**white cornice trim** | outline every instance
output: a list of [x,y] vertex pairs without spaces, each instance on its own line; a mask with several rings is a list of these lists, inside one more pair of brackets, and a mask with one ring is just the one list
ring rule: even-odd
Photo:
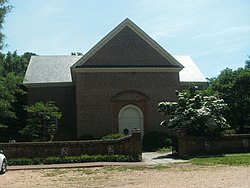
[[73,72],[77,73],[92,72],[92,73],[97,72],[110,72],[114,73],[117,72],[121,73],[122,72],[177,72],[181,71],[182,68],[168,68],[170,67],[164,68],[152,68],[154,67],[147,68],[143,68],[139,67],[141,68],[77,68],[73,69]]
[[188,81],[190,82],[186,81],[180,81],[180,84],[183,85],[189,85],[193,84],[202,85],[208,84],[208,82],[202,81]]
[[172,64],[181,68],[184,68],[181,64],[164,49],[156,42],[142,30],[135,24],[129,19],[127,18],[122,22],[115,28],[109,33],[101,40],[91,49],[80,59],[73,65],[72,66],[71,68],[74,68],[78,66],[83,64],[100,49],[106,44],[116,35],[124,28],[127,26],[128,27],[134,31],[137,34],[153,48],[159,53]]
[[30,88],[36,88],[51,87],[72,87],[76,85],[72,82],[63,82],[61,83],[28,83],[24,84],[25,87]]

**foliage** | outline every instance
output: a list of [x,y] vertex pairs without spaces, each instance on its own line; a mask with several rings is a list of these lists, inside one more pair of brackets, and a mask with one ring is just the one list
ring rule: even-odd
[[236,166],[243,165],[250,165],[250,154],[230,154],[226,155],[220,156],[209,157],[195,158],[191,160],[191,164],[198,165],[232,165]]
[[165,147],[168,148],[172,145],[172,142],[168,135],[162,132],[157,131],[153,131],[144,135],[143,140],[143,150],[146,151],[155,151]]
[[229,124],[238,132],[244,133],[244,127],[250,125],[250,68],[240,68],[236,70],[229,69],[223,70],[218,77],[212,80],[206,92],[211,93],[215,93],[226,102],[228,106],[228,110],[225,114],[225,118],[227,119]]
[[106,140],[117,139],[124,137],[124,135],[119,133],[111,133],[113,134],[109,134],[103,137],[102,136],[102,140]]
[[245,64],[245,68],[250,68],[250,60],[250,56],[248,56],[249,59],[247,60],[246,60]]
[[[3,25],[5,17],[7,14],[7,13],[11,11],[12,7],[11,5],[8,5],[8,0],[0,0],[0,30],[4,29],[3,28]],[[4,46],[4,35],[1,31],[0,33],[0,48],[1,50]]]
[[21,96],[25,94],[24,88],[21,86],[24,74],[25,73],[28,62],[26,58],[22,56],[18,56],[16,52],[12,53],[9,52],[5,55],[0,53],[0,89],[1,93],[0,98],[0,124],[7,121],[10,121],[10,119],[16,118],[15,107],[14,103],[18,102],[20,103],[23,101],[17,101],[20,97],[17,96]]
[[58,157],[38,158],[18,158],[8,159],[8,164],[11,165],[27,165],[46,164],[54,164],[71,163],[75,163],[94,162],[137,162],[141,161],[141,156],[139,155],[83,155],[79,156],[72,156]]
[[24,127],[26,117],[26,113],[23,109],[23,106],[26,105],[26,88],[22,84],[23,79],[28,63],[30,56],[35,54],[28,52],[20,56],[15,52],[9,52],[5,54],[0,53],[0,124],[5,125],[4,129],[5,133],[1,132],[0,141],[7,141],[14,138],[20,140],[20,137],[17,131]]
[[80,52],[71,52],[71,55],[74,56],[82,56],[84,54]]
[[[7,55],[0,52],[0,132],[0,141],[8,141],[12,136],[16,137],[18,135],[17,132],[23,124],[25,117],[22,105],[26,103],[25,96],[25,89],[22,85],[22,81],[28,64],[29,59],[29,55],[34,54],[29,52],[25,53],[23,56],[19,56],[16,51],[12,53],[8,51]],[[6,15],[12,10],[12,6],[8,4],[8,0],[0,0],[0,51],[5,47],[4,40],[4,34],[2,33],[3,25]]]
[[4,77],[0,76],[0,127],[4,127],[5,133],[0,135],[0,141],[6,141],[10,138],[8,133],[9,129],[9,125],[10,125],[17,120],[16,108],[17,106],[18,100],[18,96],[22,96],[26,93],[22,90],[20,85],[21,81],[21,77],[17,76],[13,73],[9,73]]
[[25,107],[25,109],[28,113],[28,118],[27,122],[28,122],[27,126],[25,127],[20,131],[21,135],[22,135],[33,141],[46,141],[51,140],[53,139],[57,129],[58,120],[60,119],[62,115],[60,111],[59,113],[59,108],[52,102],[42,103],[44,102],[38,102],[33,105]]
[[16,115],[13,108],[13,103],[17,102],[16,97],[17,94],[21,94],[25,93],[20,89],[19,85],[21,81],[21,78],[17,76],[16,77],[13,73],[9,73],[5,76],[7,77],[0,77],[0,92],[1,90],[0,97],[0,126],[1,124],[3,125],[9,119],[16,118]]
[[183,92],[177,92],[178,99],[177,102],[162,102],[158,104],[158,111],[165,116],[170,114],[170,118],[169,122],[163,120],[162,124],[174,130],[179,129],[185,129],[188,135],[197,136],[205,136],[220,135],[224,130],[230,128],[226,121],[226,120],[222,115],[223,111],[225,110],[227,106],[222,99],[218,99],[217,97],[213,96],[204,96],[197,92],[195,87],[190,87],[189,91]]

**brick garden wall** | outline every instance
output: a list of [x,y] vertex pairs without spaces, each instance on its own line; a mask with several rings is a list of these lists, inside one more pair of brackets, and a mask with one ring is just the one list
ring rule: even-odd
[[142,151],[141,138],[141,132],[138,130],[134,130],[132,135],[128,136],[115,140],[110,140],[104,141],[100,140],[82,141],[66,141],[44,142],[31,142],[9,143],[0,143],[0,147],[4,152],[7,158],[30,158],[39,157],[44,158],[42,157],[59,156],[78,156],[84,154],[93,155],[102,154],[100,155],[111,154],[122,154],[124,155],[137,154],[141,155]]
[[189,137],[187,136],[183,133],[179,133],[178,136],[178,153],[179,157],[190,156],[215,155],[214,154],[239,153],[241,153],[250,152],[250,134],[245,134],[228,136],[218,137]]

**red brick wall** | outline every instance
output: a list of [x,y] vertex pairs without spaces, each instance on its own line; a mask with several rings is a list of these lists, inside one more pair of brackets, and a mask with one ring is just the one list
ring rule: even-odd
[[[157,111],[157,104],[162,101],[173,101],[176,99],[175,90],[177,90],[179,86],[179,78],[178,73],[134,73],[77,73],[76,78],[76,95],[77,129],[78,137],[82,135],[87,135],[89,134],[98,137],[108,134],[112,132],[117,132],[118,128],[117,119],[117,112],[124,105],[129,103],[134,104],[141,108],[143,114],[146,119],[144,119],[145,126],[145,133],[154,130],[166,131],[165,127],[160,127],[159,125],[163,118]],[[115,110],[114,105],[115,102],[111,100],[118,94],[122,92],[126,92],[129,91],[133,91],[141,93],[147,97],[147,101],[143,101],[129,100],[119,104]]]

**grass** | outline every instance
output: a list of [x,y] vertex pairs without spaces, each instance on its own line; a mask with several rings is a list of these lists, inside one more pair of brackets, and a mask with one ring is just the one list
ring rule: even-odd
[[248,154],[230,154],[218,156],[208,157],[200,157],[191,159],[190,163],[194,165],[222,165],[239,166],[246,166],[250,165],[250,153],[246,153]]
[[148,166],[144,165],[133,165],[129,166],[106,166],[99,168],[88,168],[70,169],[54,169],[44,174],[44,177],[54,177],[64,175],[70,172],[83,173],[81,174],[90,175],[99,173],[103,173],[106,174],[107,172],[112,173],[118,172],[133,171],[139,171],[150,170],[163,171],[171,169],[171,167],[166,165],[152,165]]
[[68,173],[68,171],[64,169],[56,169],[52,170],[52,171],[45,174],[44,177],[51,177],[58,176],[63,174]]
[[172,167],[165,165],[148,165],[150,166],[144,165],[134,165],[136,166],[132,165],[134,166],[115,166],[117,167],[111,166],[103,167],[103,170],[108,171],[135,171],[152,170],[157,170],[159,171],[169,169]]

